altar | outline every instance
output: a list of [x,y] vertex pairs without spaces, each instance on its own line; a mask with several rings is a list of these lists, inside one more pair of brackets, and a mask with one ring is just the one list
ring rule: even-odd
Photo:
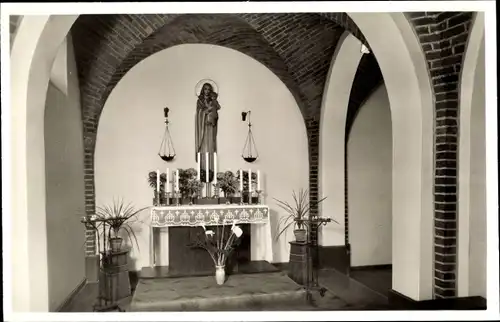
[[[227,225],[248,225],[250,237],[250,261],[266,261],[270,263],[273,261],[272,242],[269,207],[261,204],[252,205],[244,204],[228,204],[200,205],[195,205],[156,206],[151,208],[150,229],[150,268],[157,266],[158,261],[155,243],[155,235],[160,229],[167,230],[161,232],[173,235],[171,230],[178,229],[191,229],[204,226],[207,227],[219,225],[222,221]],[[184,234],[189,237],[184,237],[179,239],[175,239],[169,236],[168,255],[168,259],[162,259],[163,263],[167,262],[169,266],[175,262],[179,263],[182,257],[186,257],[186,253],[190,251],[189,247],[187,246],[191,234]],[[204,256],[205,254],[199,252],[200,256]],[[203,232],[200,228],[199,232]],[[162,247],[165,245],[158,245]]]

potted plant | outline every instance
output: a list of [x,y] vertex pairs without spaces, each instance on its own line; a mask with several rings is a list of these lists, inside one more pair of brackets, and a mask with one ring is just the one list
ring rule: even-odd
[[[150,187],[154,189],[153,204],[154,205],[158,205],[158,201],[157,180],[157,172],[155,171],[150,171],[147,179],[150,186]],[[166,174],[161,172],[160,177],[160,197],[159,204],[166,204],[165,193]]]
[[[243,171],[243,200],[244,202],[248,202],[249,198],[248,192],[249,188],[248,171],[244,170]],[[251,180],[253,187],[253,191],[255,191],[255,189],[257,182],[257,176],[256,172],[252,172]],[[253,204],[257,203],[258,199],[257,197],[252,197],[252,202]],[[238,170],[237,177],[237,182],[239,185],[240,179],[240,173]],[[237,202],[240,203],[239,199]]]
[[199,197],[199,193],[202,187],[203,187],[203,183],[197,180],[197,170],[193,168],[187,169],[179,169],[179,189],[181,196],[181,204],[188,204],[193,203],[195,197]]
[[218,285],[222,285],[225,281],[226,269],[226,262],[240,242],[243,231],[234,221],[228,234],[229,227],[224,225],[231,222],[219,221],[223,224],[214,227],[215,231],[206,229],[204,225],[202,227],[204,231],[202,239],[198,233],[198,237],[190,246],[194,248],[201,248],[206,250],[209,254],[215,265],[215,278]]
[[[277,201],[278,205],[288,213],[288,215],[281,218],[277,225],[278,232],[276,238],[277,240],[292,224],[294,228],[294,234],[297,242],[303,242],[307,241],[307,222],[311,205],[308,200],[308,190],[299,189],[298,196],[294,190],[292,194],[295,203],[292,205],[287,202],[273,198]],[[326,197],[313,204],[317,205],[327,198]]]
[[104,224],[103,227],[105,227],[109,230],[106,233],[108,237],[108,241],[112,252],[120,251],[123,239],[120,235],[120,231],[125,231],[131,241],[135,241],[138,248],[139,248],[135,234],[130,224],[131,220],[137,219],[138,214],[148,207],[137,209],[129,203],[125,205],[122,199],[118,201],[113,200],[113,204],[111,205],[98,206],[95,219]]
[[217,182],[216,187],[223,193],[223,197],[219,197],[219,204],[224,204],[232,202],[231,198],[232,198],[237,189],[238,181],[236,177],[233,172],[229,171],[224,171],[226,172],[221,172],[217,173]]

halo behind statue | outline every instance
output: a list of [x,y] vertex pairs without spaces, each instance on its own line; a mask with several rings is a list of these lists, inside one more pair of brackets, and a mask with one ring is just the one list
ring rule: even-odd
[[195,89],[195,93],[196,97],[199,97],[201,90],[204,84],[207,83],[211,85],[215,93],[219,94],[218,87],[218,86],[213,80],[209,79],[202,79],[196,84]]

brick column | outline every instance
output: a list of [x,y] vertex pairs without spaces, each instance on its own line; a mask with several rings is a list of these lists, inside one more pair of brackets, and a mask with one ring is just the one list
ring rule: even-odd
[[457,293],[456,273],[457,267],[457,152],[458,145],[459,81],[465,48],[473,16],[471,12],[421,12],[408,14],[409,19],[413,24],[426,57],[435,96],[435,168],[434,191],[434,293],[436,298],[444,298],[455,297]]

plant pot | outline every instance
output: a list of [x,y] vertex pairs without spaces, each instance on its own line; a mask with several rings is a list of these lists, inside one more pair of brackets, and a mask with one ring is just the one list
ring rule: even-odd
[[222,197],[221,196],[218,200],[218,204],[225,204],[230,203],[230,198]]
[[294,232],[295,237],[297,242],[306,242],[307,240],[307,236],[306,229],[295,229]]
[[216,198],[199,198],[201,199],[197,199],[196,203],[202,205],[214,205],[219,204],[219,200]]
[[233,204],[239,204],[240,202],[240,197],[233,197],[235,196],[228,198],[230,199],[230,203]]
[[189,205],[191,204],[193,200],[190,198],[180,198],[180,204],[183,205]]
[[119,252],[121,249],[121,247],[123,240],[121,237],[114,237],[109,239],[110,243],[111,251],[114,252]]
[[225,266],[216,266],[216,270],[215,275],[216,283],[219,285],[223,285],[225,281]]

